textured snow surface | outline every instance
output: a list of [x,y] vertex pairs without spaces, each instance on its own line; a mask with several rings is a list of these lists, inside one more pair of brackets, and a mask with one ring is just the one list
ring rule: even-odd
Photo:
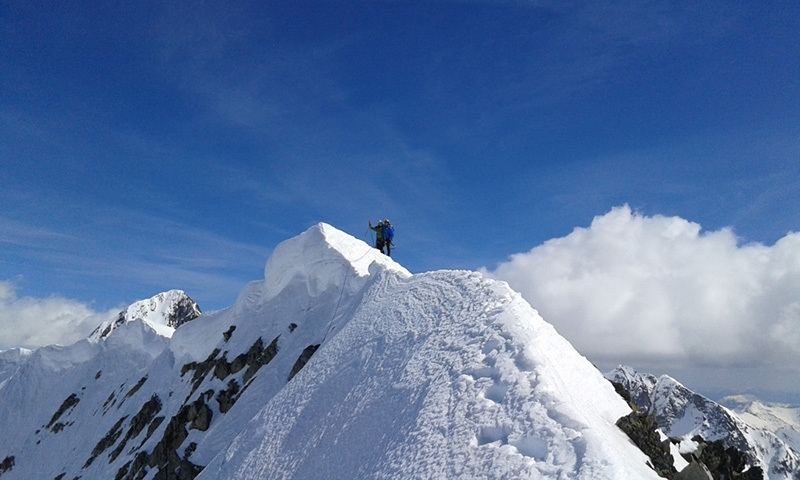
[[[322,292],[339,289],[338,313],[347,312],[345,322],[337,315],[320,319],[327,336],[309,364],[265,405],[233,443],[206,468],[199,478],[532,478],[641,479],[658,477],[645,465],[646,459],[613,424],[630,410],[602,375],[508,286],[472,272],[442,271],[411,276],[377,251],[322,224],[278,248],[268,263],[262,294],[252,287],[249,309],[258,310],[255,299],[267,301],[287,291],[317,296]],[[317,257],[320,237],[325,235],[340,253]],[[350,276],[342,276],[341,256],[349,263]],[[366,254],[374,264],[370,269],[363,260]],[[360,275],[373,271],[370,283]]]
[[[18,433],[0,443],[0,457],[15,456],[15,467],[3,474],[3,480],[38,478],[116,478],[142,453],[152,452],[178,413],[190,403],[204,402],[210,410],[208,426],[185,425],[187,437],[173,446],[177,455],[205,468],[198,479],[502,478],[643,480],[660,478],[646,465],[646,458],[615,425],[616,420],[631,411],[606,379],[507,285],[468,271],[439,271],[414,275],[370,246],[322,223],[277,247],[266,265],[264,279],[248,284],[233,307],[199,317],[177,328],[171,338],[158,334],[146,320],[126,321],[104,338],[82,341],[68,347],[48,347],[35,351],[0,388],[0,429]],[[249,367],[234,371],[231,361],[246,357],[256,344],[275,346],[275,356],[248,376]],[[289,380],[298,358],[315,345],[320,345],[303,369]],[[142,424],[144,405],[158,399],[161,409]],[[221,397],[235,388],[235,403],[222,408]],[[157,469],[146,465],[142,478],[154,479]]]

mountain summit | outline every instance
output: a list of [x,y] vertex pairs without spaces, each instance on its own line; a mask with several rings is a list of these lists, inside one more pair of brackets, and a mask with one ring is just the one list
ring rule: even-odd
[[631,411],[609,382],[509,286],[468,271],[436,271],[414,275],[370,246],[324,223],[278,245],[265,266],[265,278],[248,284],[233,306],[177,326],[171,338],[147,334],[141,321],[122,322],[115,331],[57,350],[36,351],[0,388],[0,427],[8,434],[0,445],[0,475],[3,479],[56,478],[174,479],[317,478],[560,478],[617,480],[659,478],[647,464],[648,460],[614,423]]

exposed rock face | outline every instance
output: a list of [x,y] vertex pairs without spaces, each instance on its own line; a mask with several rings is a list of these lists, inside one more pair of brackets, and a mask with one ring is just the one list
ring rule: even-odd
[[295,363],[289,375],[289,381],[303,368],[313,355],[319,347],[319,343],[314,345],[310,345],[305,348]]
[[633,412],[631,414],[620,419],[617,424],[652,461],[652,466],[659,475],[665,478],[674,478],[677,471],[673,464],[673,459],[670,454],[669,440],[662,441],[657,431],[658,428],[656,416]]
[[72,408],[80,402],[80,398],[74,393],[67,397],[56,412],[55,412],[50,421],[44,428],[50,428],[57,429],[56,425],[62,425],[62,429],[64,424],[56,424],[57,420],[68,410]]
[[676,480],[714,480],[714,478],[706,466],[702,463],[692,462],[673,478]]
[[702,480],[721,479],[764,480],[762,467],[752,466],[746,454],[733,447],[726,447],[722,441],[708,442],[698,436],[692,439],[696,446],[696,450],[683,454],[683,460],[689,463],[679,473],[674,465],[675,460],[671,453],[671,448],[681,443],[679,439],[669,438],[661,441],[658,431],[657,416],[634,412],[620,419],[617,424],[651,460],[651,465],[660,476],[672,480]]
[[8,456],[4,458],[4,459],[0,464],[0,476],[4,473],[13,469],[15,462],[15,457],[13,456]]
[[693,440],[699,444],[698,448],[692,455],[693,459],[705,465],[711,474],[713,478],[728,479],[759,480],[764,478],[762,467],[756,466],[750,467],[748,456],[743,452],[733,447],[726,447],[724,443],[720,440],[712,442],[706,442],[700,437],[695,437]]

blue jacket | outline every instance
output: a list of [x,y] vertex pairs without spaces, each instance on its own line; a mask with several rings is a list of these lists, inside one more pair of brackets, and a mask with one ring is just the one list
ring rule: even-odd
[[394,234],[394,230],[392,226],[384,223],[383,228],[383,236],[384,240],[389,241],[393,239]]

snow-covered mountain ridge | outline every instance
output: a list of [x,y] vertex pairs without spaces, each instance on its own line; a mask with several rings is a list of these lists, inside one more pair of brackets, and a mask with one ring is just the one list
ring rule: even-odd
[[629,367],[620,366],[605,375],[608,379],[623,386],[630,395],[631,401],[642,412],[655,415],[658,425],[665,435],[680,444],[682,454],[692,450],[693,439],[699,437],[708,442],[721,441],[727,446],[736,448],[747,456],[749,463],[763,468],[765,479],[773,480],[784,479],[800,479],[800,457],[796,445],[765,427],[766,416],[752,414],[743,418],[724,406],[690,390],[668,375],[658,377],[648,374],[641,374]]
[[451,478],[658,479],[647,458],[614,423],[632,411],[609,382],[509,286],[469,271],[437,271],[414,275],[370,246],[324,223],[276,247],[265,267],[264,279],[249,283],[231,308],[198,316],[183,308],[193,320],[172,325],[160,312],[174,312],[171,292],[137,303],[86,339],[66,347],[45,347],[28,354],[0,386],[0,428],[7,433],[0,442],[0,479],[60,479]]
[[[135,302],[123,310],[114,318],[101,323],[86,339],[91,343],[96,343],[109,337],[114,330],[130,322],[140,321],[145,328],[160,336],[168,338],[172,336],[176,328],[200,316],[202,312],[197,304],[184,292],[180,290],[171,290],[156,295],[148,299]],[[0,352],[0,386],[25,363],[32,358],[34,351],[23,348],[15,348]],[[75,346],[67,348],[60,346],[49,346],[36,352],[41,361],[55,355],[54,362],[59,362],[59,356],[64,356],[63,360],[68,363],[72,363],[80,355],[74,356],[84,342],[78,342]],[[68,353],[55,353],[64,351]]]

